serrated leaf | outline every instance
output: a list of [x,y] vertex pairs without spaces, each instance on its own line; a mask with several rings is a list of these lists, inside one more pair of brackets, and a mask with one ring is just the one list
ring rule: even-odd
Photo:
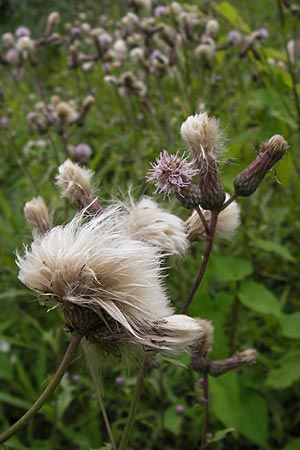
[[248,308],[256,312],[263,314],[268,314],[277,317],[281,315],[280,307],[279,303],[273,293],[267,289],[263,284],[257,283],[253,281],[244,281],[241,285],[238,293],[238,297],[241,303]]
[[216,256],[214,262],[215,275],[217,279],[223,282],[236,281],[241,280],[245,278],[249,275],[252,274],[253,270],[252,264],[248,260],[236,257]]
[[287,388],[300,379],[300,351],[295,351],[287,354],[281,358],[280,363],[280,368],[270,371],[266,381],[267,385],[276,389],[283,389]]

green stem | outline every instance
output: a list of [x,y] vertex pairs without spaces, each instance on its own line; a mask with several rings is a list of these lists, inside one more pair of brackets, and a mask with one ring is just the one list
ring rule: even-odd
[[62,361],[53,377],[50,382],[50,383],[31,407],[22,417],[7,430],[0,435],[0,444],[6,441],[15,434],[28,423],[28,422],[40,409],[45,403],[51,394],[59,384],[69,365],[77,349],[82,337],[76,333],[73,333],[70,340],[69,344]]
[[150,361],[148,355],[146,355],[143,365],[138,376],[130,408],[125,427],[120,444],[118,450],[125,450],[127,447],[127,445],[130,435],[134,422],[135,417],[137,408],[139,401],[143,383]]

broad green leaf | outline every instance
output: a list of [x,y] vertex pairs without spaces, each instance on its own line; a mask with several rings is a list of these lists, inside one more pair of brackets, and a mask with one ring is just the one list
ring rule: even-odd
[[213,261],[214,263],[215,275],[218,280],[225,282],[236,281],[241,280],[245,278],[253,272],[253,268],[251,263],[245,259],[234,257],[220,256],[216,256]]
[[218,378],[212,378],[210,381],[210,386],[212,410],[217,418],[228,428],[234,427],[238,432],[240,423],[240,410],[241,406],[240,397],[239,386],[236,372],[229,372]]
[[252,310],[259,313],[264,314],[269,314],[277,317],[281,315],[280,307],[279,303],[274,295],[263,285],[259,283],[252,281],[244,281],[241,285],[238,294],[239,299],[243,305]]
[[277,369],[271,371],[268,376],[266,382],[267,385],[276,389],[283,389],[287,388],[300,379],[300,351],[295,351],[286,354],[280,361],[280,367]]
[[167,409],[164,414],[164,425],[165,429],[175,434],[179,434],[179,433],[181,429],[181,425],[183,420],[183,416],[178,415],[176,412],[176,407],[173,405]]
[[215,5],[215,10],[223,16],[229,21],[229,23],[235,27],[240,29],[246,33],[250,33],[251,31],[250,27],[248,25],[240,16],[237,10],[228,2],[224,1],[219,4],[220,5]]
[[289,314],[283,314],[278,317],[279,322],[281,326],[283,336],[296,339],[300,338],[300,312],[295,312],[297,313]]
[[253,246],[268,252],[272,252],[278,255],[284,259],[288,261],[294,262],[296,260],[295,259],[291,254],[287,248],[280,244],[276,243],[272,241],[253,238],[252,243]]
[[266,404],[265,399],[256,392],[252,390],[248,389],[243,389],[241,397],[241,407],[240,414],[241,412],[240,423],[240,432],[249,439],[264,448],[267,446],[268,436],[268,413]]

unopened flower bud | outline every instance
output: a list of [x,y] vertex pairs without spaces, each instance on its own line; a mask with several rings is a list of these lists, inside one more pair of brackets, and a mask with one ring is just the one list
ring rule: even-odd
[[35,197],[30,201],[25,204],[24,209],[24,213],[26,220],[30,226],[40,234],[44,234],[51,229],[51,222],[48,211],[47,207],[42,197]]
[[262,145],[256,159],[237,176],[234,182],[235,191],[238,196],[249,196],[254,193],[267,173],[286,153],[288,148],[288,144],[282,136],[278,135],[275,135]]

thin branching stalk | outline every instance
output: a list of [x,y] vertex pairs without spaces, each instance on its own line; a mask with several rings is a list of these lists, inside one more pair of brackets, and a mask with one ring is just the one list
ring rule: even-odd
[[209,421],[209,378],[208,373],[209,372],[205,371],[203,377],[203,394],[204,408],[203,417],[202,428],[201,437],[200,450],[205,450],[207,447],[207,440]]
[[206,248],[198,274],[190,292],[184,303],[184,304],[180,312],[182,314],[186,314],[190,304],[203,278],[208,262],[211,252],[214,238],[217,224],[218,217],[218,213],[214,213],[212,212],[211,216],[211,220],[209,232],[206,239]]
[[62,361],[54,375],[51,380],[49,384],[39,397],[27,412],[15,423],[7,430],[0,435],[0,443],[4,442],[14,435],[22,428],[27,424],[40,409],[45,403],[48,399],[50,395],[57,387],[70,364],[75,354],[79,344],[82,338],[82,336],[76,333],[72,333],[69,344]]
[[142,366],[139,373],[136,384],[129,412],[124,430],[118,450],[126,450],[131,431],[133,426],[137,408],[139,401],[143,384],[145,377],[147,371],[150,363],[150,356],[146,355]]

